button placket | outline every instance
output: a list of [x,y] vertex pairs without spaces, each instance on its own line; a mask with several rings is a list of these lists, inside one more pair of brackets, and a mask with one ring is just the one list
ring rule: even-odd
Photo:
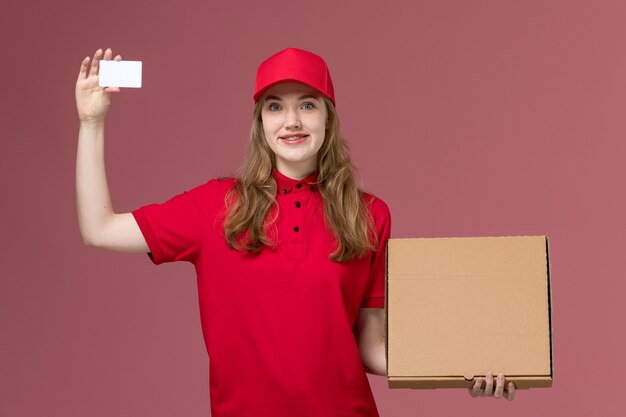
[[296,196],[296,201],[292,207],[293,215],[291,216],[292,220],[292,240],[295,242],[302,242],[302,234],[301,229],[303,217],[303,212],[302,207],[296,207],[296,202],[301,204],[299,200],[302,197],[299,195]]
[[297,183],[293,192],[293,196],[294,200],[291,204],[291,208],[292,216],[290,216],[292,220],[292,225],[291,232],[292,236],[290,240],[293,242],[305,242],[304,236],[305,231],[306,209],[307,204],[311,192],[308,188],[303,186],[303,184]]

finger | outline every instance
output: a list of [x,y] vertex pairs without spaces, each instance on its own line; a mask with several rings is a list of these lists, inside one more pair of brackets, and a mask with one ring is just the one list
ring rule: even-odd
[[104,92],[110,93],[119,92],[120,90],[120,88],[118,87],[105,87],[104,90]]
[[493,374],[489,371],[486,376],[486,382],[485,389],[483,395],[484,396],[492,396],[493,394]]
[[474,385],[473,386],[470,390],[470,394],[472,397],[476,397],[480,396],[482,389],[482,378],[477,378]]
[[111,48],[107,48],[105,51],[104,56],[104,60],[110,60],[112,55],[112,51]]
[[494,394],[495,399],[496,398],[500,398],[503,396],[505,381],[504,375],[502,374],[498,374],[497,377],[496,382],[496,386]]
[[121,55],[117,55],[114,60],[117,61],[121,61],[122,59]]
[[84,58],[81,64],[78,77],[79,79],[83,79],[86,78],[88,68],[90,59],[88,55],[86,58]]
[[102,49],[98,49],[95,53],[94,56],[90,70],[88,76],[94,76],[98,74],[98,68],[99,60],[101,59]]
[[509,382],[507,386],[507,390],[506,399],[510,401],[514,399],[515,393],[515,386],[513,382]]

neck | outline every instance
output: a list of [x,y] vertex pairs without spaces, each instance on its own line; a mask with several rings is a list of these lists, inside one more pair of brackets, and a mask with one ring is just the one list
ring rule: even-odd
[[282,174],[289,178],[299,180],[303,179],[307,177],[317,170],[316,164],[304,164],[300,165],[292,164],[285,164],[277,163],[276,169]]

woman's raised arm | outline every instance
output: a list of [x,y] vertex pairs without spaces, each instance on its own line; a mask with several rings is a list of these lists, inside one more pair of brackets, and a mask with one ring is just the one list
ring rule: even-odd
[[[76,191],[78,220],[81,237],[85,245],[127,252],[148,252],[149,248],[134,218],[131,213],[114,214],[107,183],[104,159],[104,120],[111,103],[111,93],[121,91],[116,87],[108,87],[104,88],[99,86],[99,59],[111,60],[112,52],[109,48],[103,54],[100,48],[95,54],[92,61],[87,57],[82,61],[76,84],[76,102],[80,125],[76,165]],[[115,60],[120,61],[122,56],[116,55]]]

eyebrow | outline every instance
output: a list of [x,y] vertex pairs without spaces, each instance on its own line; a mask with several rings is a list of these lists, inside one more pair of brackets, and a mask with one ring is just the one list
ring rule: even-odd
[[[298,98],[298,100],[308,99],[311,98],[317,100],[318,100],[318,98],[314,96],[310,95],[303,95]],[[271,95],[273,96],[268,96],[266,99],[266,101],[273,100],[282,101],[282,99],[276,96]]]

